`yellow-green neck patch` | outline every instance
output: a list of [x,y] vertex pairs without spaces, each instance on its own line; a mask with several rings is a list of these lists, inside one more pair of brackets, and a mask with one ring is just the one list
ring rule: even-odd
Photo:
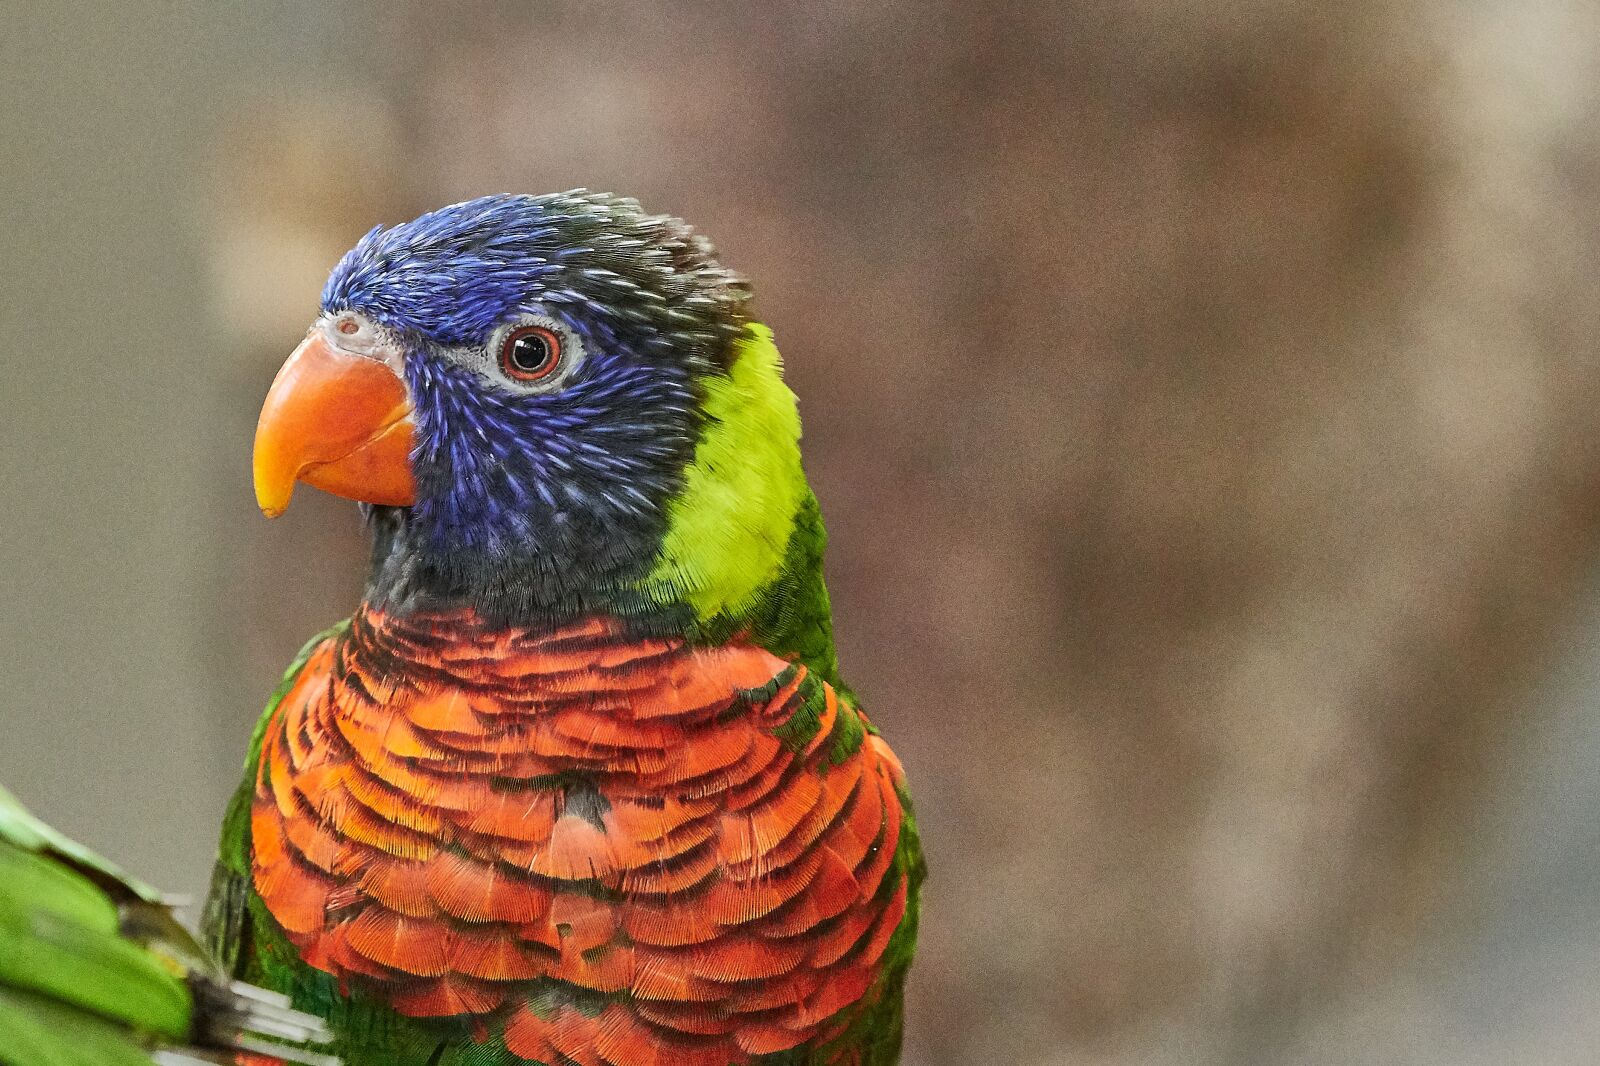
[[655,600],[687,602],[702,621],[742,614],[781,568],[796,514],[808,493],[799,451],[800,424],[795,397],[783,381],[781,358],[767,326],[751,323],[745,336],[735,343],[735,356],[728,375],[710,377],[705,384],[706,426],[687,471],[683,489],[670,506],[669,521],[659,558],[642,587]]

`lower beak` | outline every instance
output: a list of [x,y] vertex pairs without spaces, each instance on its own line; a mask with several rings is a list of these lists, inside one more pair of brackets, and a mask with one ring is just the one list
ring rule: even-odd
[[411,505],[416,497],[410,459],[414,443],[412,412],[404,382],[386,363],[334,347],[321,328],[314,328],[281,368],[268,393],[259,419],[254,446],[254,486],[259,507],[269,517],[279,516],[288,506],[297,480],[345,498],[376,504]]

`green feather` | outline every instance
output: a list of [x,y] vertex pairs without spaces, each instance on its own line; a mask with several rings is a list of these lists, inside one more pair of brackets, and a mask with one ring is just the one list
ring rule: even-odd
[[841,678],[834,640],[830,601],[824,578],[823,560],[827,539],[819,505],[808,489],[794,518],[783,562],[774,577],[756,593],[741,613],[721,615],[703,627],[701,638],[712,644],[724,642],[738,632],[782,658],[804,663],[811,671],[834,687],[845,700],[853,695]]
[[645,593],[658,602],[687,602],[702,621],[745,612],[758,592],[769,583],[782,564],[795,517],[808,493],[799,453],[800,424],[795,397],[782,380],[781,359],[767,327],[753,323],[736,346],[728,374],[710,376],[703,382],[706,425],[686,473],[684,487],[670,506],[668,526],[657,563],[642,585]]
[[782,658],[802,662],[848,699],[851,694],[840,677],[823,566],[827,535],[821,511],[804,473],[800,449],[800,422],[795,398],[782,379],[782,361],[768,328],[754,323],[736,347],[729,374],[706,379],[706,426],[686,475],[685,487],[670,507],[668,529],[655,567],[642,589],[659,602],[686,602],[696,615],[690,638],[714,646],[741,634]]

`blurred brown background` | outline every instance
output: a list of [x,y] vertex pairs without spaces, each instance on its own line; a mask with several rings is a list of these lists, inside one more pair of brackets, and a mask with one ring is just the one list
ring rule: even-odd
[[295,648],[358,597],[365,542],[352,506],[309,493],[272,526],[253,513],[248,438],[265,384],[310,320],[326,269],[369,226],[483,192],[612,188],[694,221],[755,284],[803,402],[809,467],[833,531],[830,572],[846,669],[911,772],[933,865],[905,1059],[911,1064],[1592,1063],[1600,1024],[1600,395],[1595,338],[1600,322],[1600,9],[1582,0],[1362,0],[1339,6],[1295,0],[711,5],[183,3],[14,4],[0,36],[0,739],[0,777],[42,814],[170,888],[199,892],[250,724]]

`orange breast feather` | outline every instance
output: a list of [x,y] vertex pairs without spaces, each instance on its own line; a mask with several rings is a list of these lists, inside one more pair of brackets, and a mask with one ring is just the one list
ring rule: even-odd
[[598,620],[542,635],[486,631],[467,617],[390,619],[364,611],[346,633],[317,648],[265,732],[252,817],[255,888],[306,961],[414,1016],[473,1015],[503,1031],[509,1050],[527,1059],[627,1066],[644,1063],[720,1066],[827,1037],[875,978],[886,943],[905,910],[907,886],[891,866],[901,821],[895,757],[874,735],[846,757],[830,742],[838,716],[855,714],[805,671],[752,646],[698,649],[677,641],[626,640],[615,625]]

